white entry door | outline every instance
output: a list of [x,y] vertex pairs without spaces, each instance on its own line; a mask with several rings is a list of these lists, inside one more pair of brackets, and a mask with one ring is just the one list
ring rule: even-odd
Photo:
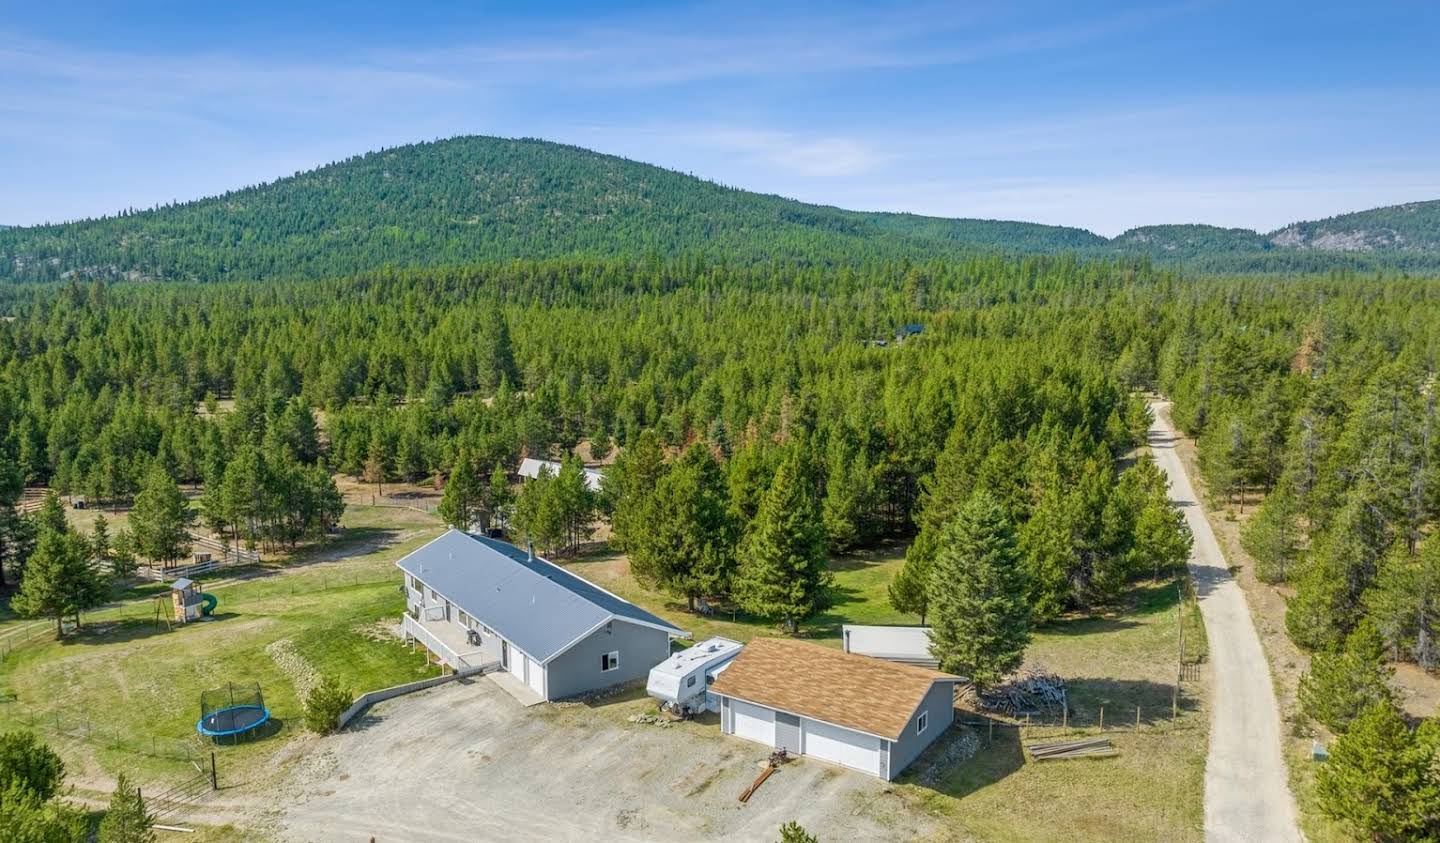
[[874,775],[880,775],[881,742],[878,738],[818,721],[802,719],[803,747],[804,754]]
[[768,746],[774,746],[775,738],[775,711],[732,698],[731,704],[733,720],[733,732],[736,736],[759,742]]
[[539,663],[531,659],[527,659],[527,674],[526,681],[530,688],[543,698],[545,695],[545,672],[546,668]]
[[523,683],[526,679],[526,667],[527,659],[525,655],[513,647],[508,647],[509,664],[508,671]]

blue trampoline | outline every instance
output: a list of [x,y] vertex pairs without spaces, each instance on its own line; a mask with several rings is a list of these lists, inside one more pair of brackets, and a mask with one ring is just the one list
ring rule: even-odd
[[196,725],[197,732],[216,739],[227,738],[237,738],[253,732],[266,724],[270,719],[270,713],[264,702],[260,686],[256,684],[236,685],[232,683],[224,687],[203,692],[201,696],[201,717]]

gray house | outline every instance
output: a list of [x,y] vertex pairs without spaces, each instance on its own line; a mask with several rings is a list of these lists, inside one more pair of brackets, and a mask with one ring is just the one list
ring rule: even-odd
[[891,781],[953,723],[955,684],[964,681],[959,677],[924,668],[857,655],[814,644],[786,639],[754,638],[717,677],[709,692],[721,700],[721,731],[796,754],[810,756]]
[[688,637],[683,630],[550,562],[504,542],[451,530],[395,563],[406,574],[407,610],[402,622],[406,637],[424,644],[436,657],[459,672],[497,664],[544,700],[554,700],[648,676],[649,669],[669,656],[671,638]]

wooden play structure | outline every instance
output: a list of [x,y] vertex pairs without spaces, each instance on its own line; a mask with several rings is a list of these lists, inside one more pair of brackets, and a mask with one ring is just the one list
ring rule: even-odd
[[212,614],[218,602],[214,596],[201,591],[198,584],[187,578],[181,577],[172,584],[168,595],[156,596],[156,619],[157,623],[163,619],[167,626],[173,623],[186,623],[208,617]]

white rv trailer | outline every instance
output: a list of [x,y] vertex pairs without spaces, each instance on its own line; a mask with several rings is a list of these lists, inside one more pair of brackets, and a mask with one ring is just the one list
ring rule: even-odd
[[646,692],[661,703],[662,708],[667,708],[681,714],[695,714],[707,710],[719,712],[719,701],[707,692],[715,678],[741,650],[744,645],[724,637],[714,637],[672,655],[650,670]]

